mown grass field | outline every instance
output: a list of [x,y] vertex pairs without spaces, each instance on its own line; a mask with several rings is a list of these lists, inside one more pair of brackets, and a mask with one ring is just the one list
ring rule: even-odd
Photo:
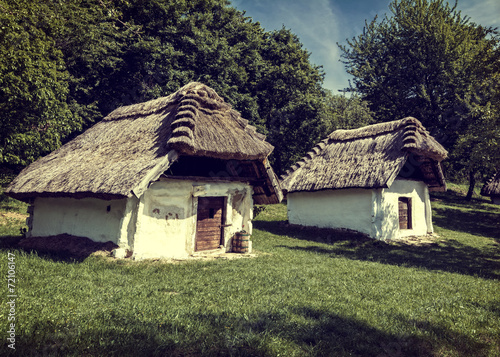
[[[441,236],[434,244],[421,246],[384,243],[366,239],[351,233],[341,233],[311,228],[297,229],[286,224],[286,207],[282,205],[269,206],[254,220],[253,245],[259,256],[249,259],[201,261],[192,261],[169,264],[158,261],[134,262],[94,256],[78,260],[17,250],[15,245],[23,219],[18,215],[27,207],[2,195],[0,202],[0,259],[5,274],[9,253],[15,254],[16,272],[16,355],[23,356],[365,356],[388,357],[411,356],[500,356],[500,208],[478,198],[470,203],[464,202],[456,186],[454,191],[433,197],[435,231]],[[0,355],[9,355],[6,329],[9,306],[4,302],[0,315],[3,334]],[[3,301],[7,302],[7,286],[5,279],[1,291]]]

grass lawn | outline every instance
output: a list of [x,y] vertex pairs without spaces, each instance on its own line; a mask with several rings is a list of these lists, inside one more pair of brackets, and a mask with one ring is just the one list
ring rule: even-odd
[[[148,261],[137,262],[94,256],[78,260],[20,251],[13,244],[23,223],[20,214],[26,207],[3,196],[0,200],[0,261],[6,270],[9,253],[16,255],[15,355],[108,356],[364,356],[389,357],[412,356],[500,356],[500,208],[478,198],[467,204],[455,190],[435,196],[433,203],[435,230],[440,236],[436,243],[424,246],[389,244],[365,239],[355,234],[310,228],[297,229],[286,224],[286,207],[282,205],[269,206],[254,220],[253,245],[259,257],[248,259],[180,262],[176,264]],[[7,285],[5,279],[1,292],[4,303],[0,315],[4,335],[0,355],[9,354],[6,329],[9,311]]]

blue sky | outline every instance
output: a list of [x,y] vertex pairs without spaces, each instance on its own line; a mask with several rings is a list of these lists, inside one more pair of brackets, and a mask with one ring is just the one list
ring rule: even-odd
[[[335,93],[339,90],[348,86],[349,75],[345,71],[344,67],[340,61],[340,51],[336,43],[346,44],[346,39],[350,39],[358,35],[362,32],[366,20],[371,21],[377,14],[381,17],[389,11],[388,6],[392,0],[231,0],[232,5],[241,11],[245,11],[247,16],[252,18],[254,22],[258,22],[268,31],[280,29],[283,25],[299,37],[305,49],[311,53],[311,63],[323,66],[325,73],[324,87],[330,89]],[[500,28],[500,0],[458,0],[458,8],[464,14],[469,16],[473,22],[486,26],[492,26]],[[449,3],[454,4],[453,0]]]

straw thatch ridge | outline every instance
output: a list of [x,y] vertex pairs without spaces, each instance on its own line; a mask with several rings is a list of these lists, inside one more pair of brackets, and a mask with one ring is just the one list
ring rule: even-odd
[[172,164],[167,159],[170,152],[177,152],[171,157],[196,156],[228,160],[254,160],[263,162],[272,151],[274,146],[265,141],[265,136],[260,134],[212,89],[200,83],[194,82],[183,87],[178,91],[168,96],[141,103],[118,108],[82,134],[50,154],[38,160],[23,170],[5,192],[13,197],[24,200],[44,196],[94,197],[106,199],[130,197],[134,189],[153,171],[165,170]]
[[486,196],[500,196],[500,171],[499,169],[495,175],[494,175],[486,182],[481,191],[481,195]]
[[372,125],[358,129],[334,131],[325,139],[319,143],[299,161],[290,168],[283,177],[282,186],[286,192],[303,191],[315,191],[327,189],[360,188],[383,188],[388,187],[401,171],[411,153],[417,158],[414,163],[424,179],[433,190],[442,190],[446,188],[440,162],[447,157],[447,152],[425,129],[417,119],[409,117],[400,120]]

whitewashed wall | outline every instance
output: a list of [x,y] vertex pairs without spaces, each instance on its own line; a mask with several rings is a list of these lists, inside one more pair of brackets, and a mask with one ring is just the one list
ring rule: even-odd
[[372,195],[371,190],[361,189],[347,189],[343,190],[330,190],[311,192],[295,192],[287,194],[287,199],[288,219],[290,223],[308,226],[312,226],[334,228],[347,228],[362,232],[362,233],[371,234]]
[[86,237],[99,242],[112,241],[121,247],[114,254],[118,257],[124,257],[127,250],[134,252],[134,257],[139,259],[148,258],[184,258],[194,253],[196,233],[197,198],[202,196],[226,197],[226,224],[230,225],[224,229],[225,244],[223,250],[227,251],[231,250],[231,239],[235,233],[243,229],[251,234],[252,228],[253,201],[252,197],[253,191],[249,184],[236,182],[218,183],[201,182],[194,184],[190,181],[174,180],[164,180],[153,183],[140,198],[132,197],[127,199],[107,201],[91,198],[80,199],[66,198],[37,198],[34,203],[32,236],[48,236],[66,233],[77,236]]
[[[377,239],[394,239],[414,235],[423,235],[433,232],[429,194],[427,186],[423,182],[417,181],[396,179],[388,189],[353,189],[331,190],[312,192],[294,192],[287,195],[288,218],[290,223],[309,226],[336,228],[346,228],[358,231]],[[403,230],[399,229],[399,218],[398,201],[399,197],[410,197],[412,204],[412,229]]]
[[177,258],[184,258],[194,253],[196,229],[197,197],[210,196],[227,197],[226,216],[226,224],[232,225],[225,228],[225,251],[230,249],[230,240],[234,233],[243,229],[251,232],[251,224],[253,203],[251,186],[243,183],[208,183],[179,180],[164,180],[153,183],[141,198],[138,205],[133,244],[130,248],[134,253],[134,258],[140,259],[156,257]]
[[[429,194],[427,185],[420,181],[396,179],[389,188],[381,190],[380,212],[375,212],[376,220],[375,224],[379,233],[372,237],[382,239],[394,239],[409,236],[418,236],[425,235],[433,232],[432,220]],[[412,229],[399,229],[399,224],[398,201],[399,197],[407,197],[411,198],[412,208],[411,206],[412,225]]]
[[86,237],[98,242],[105,242],[110,241],[117,243],[118,239],[120,222],[124,213],[126,204],[126,200],[114,200],[108,201],[91,198],[78,199],[70,198],[43,198],[39,197],[34,201],[33,222],[32,230],[29,235],[42,237],[56,235],[64,233],[82,237]]

